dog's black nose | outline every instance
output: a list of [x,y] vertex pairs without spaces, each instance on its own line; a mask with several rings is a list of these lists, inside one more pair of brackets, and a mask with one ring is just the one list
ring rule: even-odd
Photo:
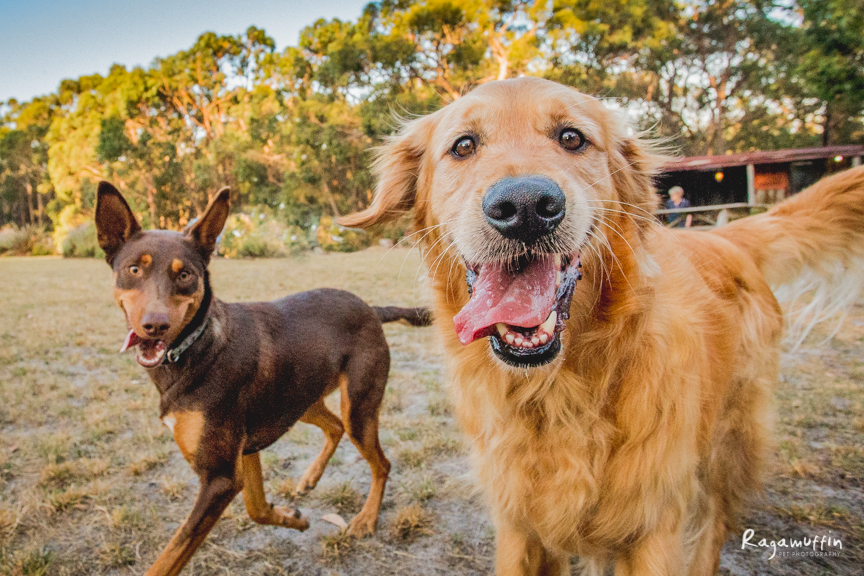
[[549,178],[541,176],[521,176],[504,178],[493,184],[485,194],[482,205],[487,221],[505,237],[520,240],[524,242],[532,242],[554,231],[564,218],[566,198],[557,184]]
[[142,327],[149,338],[157,338],[165,334],[170,329],[170,321],[168,315],[164,313],[146,313],[142,319]]

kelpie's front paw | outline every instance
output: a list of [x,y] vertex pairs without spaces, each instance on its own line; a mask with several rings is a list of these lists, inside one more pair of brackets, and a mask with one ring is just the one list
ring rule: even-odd
[[353,518],[349,524],[347,532],[351,537],[361,538],[372,535],[375,531],[377,521],[377,517],[369,514],[365,514],[361,511],[358,515]]
[[279,520],[278,524],[284,527],[295,529],[300,531],[304,531],[309,528],[310,524],[307,518],[303,517],[299,509],[292,509],[279,506],[273,508],[273,513],[277,516]]
[[298,482],[293,491],[293,496],[302,496],[314,489],[317,483],[310,481],[304,477]]
[[322,476],[324,471],[324,467],[316,461],[308,467],[297,483],[294,490],[294,494],[298,496],[302,495],[314,489]]

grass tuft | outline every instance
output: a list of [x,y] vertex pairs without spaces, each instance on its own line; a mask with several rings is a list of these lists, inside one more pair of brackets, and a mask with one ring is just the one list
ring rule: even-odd
[[339,532],[332,534],[322,535],[320,539],[322,547],[322,559],[326,562],[339,563],[352,553],[356,543],[356,539],[349,535],[344,531],[340,530]]
[[360,506],[362,497],[350,484],[350,482],[345,482],[340,484],[327,488],[320,492],[319,497],[321,501],[334,507],[341,512],[352,513],[358,511]]
[[165,451],[159,453],[145,456],[129,464],[129,471],[134,476],[139,476],[163,464],[167,461],[168,455]]
[[130,566],[136,564],[136,557],[134,549],[128,546],[115,542],[110,542],[102,545],[99,550],[100,560],[103,566],[110,568],[121,568],[125,566]]
[[411,541],[422,535],[432,535],[432,521],[430,515],[417,503],[397,509],[396,516],[391,527],[391,532],[394,538],[405,541]]

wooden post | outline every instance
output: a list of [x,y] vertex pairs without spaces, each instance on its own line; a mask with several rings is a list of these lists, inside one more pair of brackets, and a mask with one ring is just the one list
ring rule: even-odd
[[747,203],[750,205],[756,205],[755,196],[755,166],[752,164],[748,164],[746,167],[747,183]]
[[861,166],[862,161],[862,157],[860,156],[855,156],[857,157],[853,157],[851,163],[852,167],[856,167]]

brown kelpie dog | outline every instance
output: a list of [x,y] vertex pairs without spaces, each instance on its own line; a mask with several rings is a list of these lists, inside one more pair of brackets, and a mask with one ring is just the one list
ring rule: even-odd
[[[404,320],[417,326],[431,322],[427,309],[372,308],[351,293],[330,289],[313,290],[266,303],[226,304],[213,296],[208,275],[208,263],[229,212],[229,189],[220,190],[200,219],[185,233],[163,230],[142,231],[124,198],[109,182],[99,184],[96,216],[98,240],[113,270],[115,298],[125,314],[130,330],[122,349],[137,346],[137,357],[160,392],[160,413],[184,456],[200,478],[200,489],[191,513],[147,574],[153,576],[179,574],[233,498],[241,491],[249,516],[256,522],[304,530],[310,525],[298,510],[270,506],[265,498],[259,451],[275,442],[299,420],[319,426],[327,436],[326,446],[300,479],[298,492],[314,488],[345,431],[369,464],[373,478],[366,503],[347,528],[350,535],[363,536],[374,532],[390,465],[382,451],[378,436],[378,417],[391,361],[381,322]],[[341,394],[341,420],[324,405],[324,398],[339,387]]]

